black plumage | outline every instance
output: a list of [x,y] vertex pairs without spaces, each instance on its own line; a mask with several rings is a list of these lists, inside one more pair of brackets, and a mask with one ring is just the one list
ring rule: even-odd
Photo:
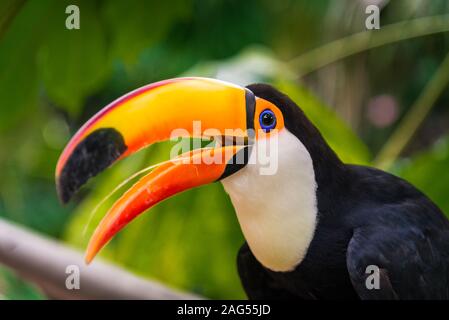
[[[313,163],[317,185],[318,221],[314,236],[303,261],[292,272],[274,272],[262,266],[256,259],[245,243],[238,254],[238,268],[242,283],[249,298],[256,299],[449,299],[449,221],[435,204],[409,183],[388,173],[370,167],[343,164],[329,146],[316,128],[293,101],[270,86],[258,84],[248,87],[254,94],[275,104],[283,113],[286,128],[301,141],[310,153]],[[365,284],[367,276],[366,269],[370,264],[380,267],[380,288],[368,290]]]

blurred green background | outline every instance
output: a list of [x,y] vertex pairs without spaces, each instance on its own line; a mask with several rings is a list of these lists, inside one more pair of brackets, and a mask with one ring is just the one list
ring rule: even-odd
[[[346,1],[194,0],[157,1],[119,0],[115,1],[1,0],[0,9],[0,216],[84,250],[92,230],[120,192],[103,205],[88,224],[93,209],[117,184],[141,168],[168,158],[169,144],[155,145],[119,163],[87,184],[69,206],[62,206],[57,199],[54,184],[54,171],[57,159],[68,139],[94,113],[119,96],[142,85],[163,79],[188,75],[213,77],[244,85],[256,82],[269,82],[292,97],[319,128],[336,152],[347,162],[374,165],[406,178],[422,190],[449,215],[449,90],[449,2],[445,0]],[[243,238],[231,204],[221,185],[217,183],[183,193],[157,206],[131,224],[102,251],[102,257],[139,275],[212,298],[245,298],[236,270],[236,255]],[[3,267],[0,271],[0,297],[8,299],[45,298],[41,293]],[[367,31],[365,7],[373,2],[381,7],[380,30]],[[80,6],[80,30],[65,29],[65,8],[71,4]]]

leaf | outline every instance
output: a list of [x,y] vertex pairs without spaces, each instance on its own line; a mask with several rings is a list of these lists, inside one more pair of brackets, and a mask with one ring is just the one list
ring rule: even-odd
[[432,149],[412,157],[410,160],[405,160],[401,162],[397,163],[394,173],[400,176],[411,183],[423,192],[439,206],[449,218],[449,204],[448,189],[447,187],[449,183],[449,137],[447,136],[437,142]]
[[370,154],[368,148],[356,134],[328,107],[324,104],[305,88],[288,81],[278,81],[275,85],[278,89],[286,94],[299,105],[306,115],[318,128],[330,146],[339,156],[345,163],[360,164],[368,164],[370,159]]
[[2,290],[0,293],[0,300],[6,299],[11,300],[41,300],[45,299],[43,293],[37,288],[35,286],[24,281],[18,276],[6,268],[1,266],[0,267],[0,287]]
[[191,7],[191,1],[182,0],[168,1],[156,1],[120,0],[106,2],[103,11],[103,15],[112,34],[113,43],[112,50],[115,56],[124,60],[125,63],[132,64],[136,62],[138,56],[143,49],[150,47],[162,39],[168,32],[173,24],[179,19],[189,16]]
[[[73,115],[78,113],[86,97],[94,92],[106,79],[111,64],[106,49],[105,34],[98,18],[95,3],[91,1],[59,1],[54,6],[52,13],[49,17],[51,30],[39,53],[39,72],[42,77],[47,92],[51,99]],[[68,16],[65,12],[65,8],[70,4],[75,4],[79,6],[80,12],[80,29],[67,29],[65,23]]]
[[26,3],[10,25],[3,38],[0,38],[0,131],[13,127],[21,118],[25,113],[32,112],[36,104],[38,95],[38,86],[36,70],[36,58],[35,53],[40,44],[40,40],[47,27],[46,22],[41,19],[43,17],[53,1],[30,1]]
[[25,0],[3,0],[0,4],[0,39],[1,39],[3,35],[7,30],[10,24],[22,7],[25,2]]

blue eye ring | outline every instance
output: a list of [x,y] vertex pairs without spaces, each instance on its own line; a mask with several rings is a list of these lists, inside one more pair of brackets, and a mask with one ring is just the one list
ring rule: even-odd
[[275,128],[277,122],[275,113],[271,110],[269,109],[265,109],[260,113],[259,118],[259,122],[262,129],[266,132],[268,132]]

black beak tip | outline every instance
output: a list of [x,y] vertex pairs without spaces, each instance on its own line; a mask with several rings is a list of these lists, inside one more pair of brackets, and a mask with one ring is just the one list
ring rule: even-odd
[[90,134],[76,146],[63,168],[59,176],[56,181],[56,186],[58,197],[63,204],[66,204],[81,187],[92,177],[96,175],[108,167],[120,157],[127,149],[122,135],[116,129],[110,128],[103,128],[95,131]]
[[68,189],[63,187],[65,186],[61,184],[60,179],[57,179],[56,184],[56,189],[58,197],[60,201],[63,205],[67,204],[70,200],[73,194],[73,193],[68,192]]

